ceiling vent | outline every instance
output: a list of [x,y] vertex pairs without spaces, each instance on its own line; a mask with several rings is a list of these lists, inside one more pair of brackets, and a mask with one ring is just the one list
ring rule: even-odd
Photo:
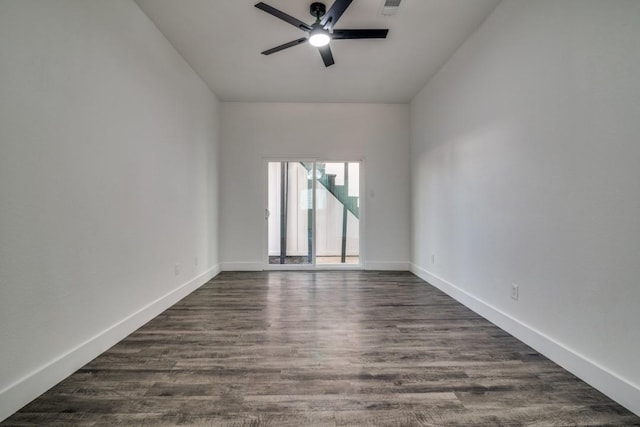
[[382,10],[382,15],[387,16],[391,16],[396,14],[399,8],[401,1],[402,0],[385,0],[384,3]]

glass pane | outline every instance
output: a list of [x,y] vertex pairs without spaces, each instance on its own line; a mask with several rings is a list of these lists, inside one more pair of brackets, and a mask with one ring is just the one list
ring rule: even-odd
[[359,264],[359,218],[360,214],[359,191],[359,170],[360,164],[356,162],[317,162],[316,167],[316,264]]
[[297,162],[268,162],[268,250],[269,264],[312,264],[313,260],[312,228],[312,179],[313,163]]

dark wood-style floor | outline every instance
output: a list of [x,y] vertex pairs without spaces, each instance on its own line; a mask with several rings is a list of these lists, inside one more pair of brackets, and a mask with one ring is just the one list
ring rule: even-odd
[[223,273],[6,420],[1,426],[32,425],[45,426],[68,425],[143,426],[158,425],[247,426],[404,426],[631,425],[640,426],[640,419],[522,343],[408,272],[256,272],[248,273]]

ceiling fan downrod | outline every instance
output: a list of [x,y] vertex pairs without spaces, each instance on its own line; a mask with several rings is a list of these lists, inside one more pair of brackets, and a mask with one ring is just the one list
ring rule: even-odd
[[313,2],[310,6],[310,14],[316,18],[316,23],[320,23],[320,18],[326,14],[326,7],[324,3],[318,2]]

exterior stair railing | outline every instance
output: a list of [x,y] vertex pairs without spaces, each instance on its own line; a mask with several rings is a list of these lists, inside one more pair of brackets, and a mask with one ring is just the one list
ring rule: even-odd
[[[357,218],[359,219],[359,214],[358,197],[350,196],[348,194],[348,168],[345,167],[345,185],[335,185],[335,179],[336,175],[323,173],[315,179],[331,194]],[[300,164],[306,169],[308,173],[313,173],[313,168],[311,165],[301,162]]]

